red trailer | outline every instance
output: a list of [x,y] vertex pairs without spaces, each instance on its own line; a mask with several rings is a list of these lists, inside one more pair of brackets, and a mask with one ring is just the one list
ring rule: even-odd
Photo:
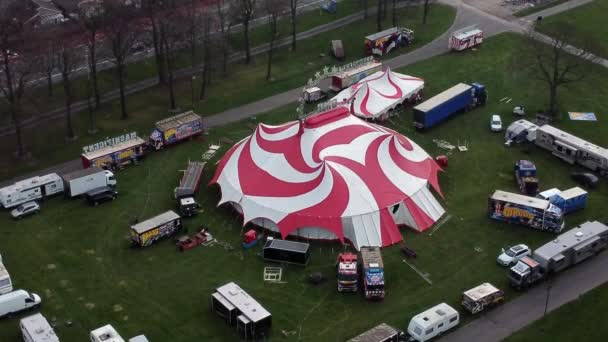
[[471,25],[473,26],[466,27],[460,30],[453,32],[449,40],[448,48],[456,51],[460,51],[479,45],[483,42],[483,30],[478,29],[476,25]]

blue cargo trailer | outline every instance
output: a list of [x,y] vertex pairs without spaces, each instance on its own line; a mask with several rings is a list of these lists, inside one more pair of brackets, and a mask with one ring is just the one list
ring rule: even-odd
[[557,194],[550,197],[549,201],[553,204],[561,209],[564,214],[568,214],[579,209],[583,209],[586,205],[588,194],[586,191],[578,187],[574,187]]
[[429,128],[438,124],[453,115],[461,111],[467,111],[481,105],[485,104],[487,97],[485,86],[479,83],[474,83],[470,85],[460,83],[445,91],[414,107],[414,123],[415,127],[420,129]]

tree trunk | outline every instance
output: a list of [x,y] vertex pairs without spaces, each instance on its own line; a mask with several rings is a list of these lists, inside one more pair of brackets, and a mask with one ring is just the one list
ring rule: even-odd
[[427,18],[429,10],[429,5],[430,7],[429,0],[425,0],[423,8],[423,24],[426,24],[427,22]]
[[397,27],[397,17],[396,4],[397,0],[392,0],[392,21],[393,27]]
[[53,91],[52,74],[52,70],[47,70],[47,93],[48,97],[53,97]]
[[62,79],[64,91],[66,111],[66,139],[73,139],[75,135],[74,132],[72,123],[71,112],[72,97],[71,94],[71,88],[69,75],[64,68],[62,75]]
[[549,104],[549,114],[554,117],[555,117],[557,113],[557,97],[558,93],[557,84],[553,83],[552,82],[549,86],[550,93]]
[[271,38],[269,46],[268,55],[268,60],[266,78],[267,81],[270,81],[271,77],[272,58],[273,52],[273,48],[276,35],[276,18],[272,18],[271,21]]
[[93,110],[90,97],[91,97],[91,81],[90,77],[88,77],[87,82],[86,97],[87,103],[87,107],[89,114],[89,127],[88,132],[89,134],[93,134],[97,132],[94,110]]
[[[292,50],[296,52],[296,40],[297,30],[296,26],[297,8],[297,2],[291,5],[291,14],[292,34]],[[291,0],[294,1],[296,0]]]
[[387,16],[387,8],[388,0],[378,0],[383,2],[382,7],[382,19],[385,20]]
[[95,108],[96,110],[100,108],[100,96],[98,84],[97,73],[97,64],[96,47],[95,32],[92,32],[91,43],[89,57],[89,65],[92,82],[93,91],[95,104]]
[[3,49],[2,53],[4,62],[3,64],[5,76],[5,80],[8,94],[7,99],[9,103],[11,116],[11,120],[15,127],[15,134],[17,142],[17,148],[16,155],[19,159],[25,156],[25,149],[23,144],[23,140],[21,127],[21,123],[19,119],[19,110],[14,90],[14,86],[12,74],[9,65],[8,50]]
[[244,31],[245,46],[246,52],[246,63],[249,64],[251,60],[250,51],[249,32],[249,18],[247,18],[243,21]]
[[364,19],[367,19],[369,14],[368,11],[368,0],[360,0],[362,1],[362,5],[364,13]]
[[121,120],[126,120],[128,117],[126,108],[126,104],[124,78],[124,62],[122,61],[117,61],[117,73],[119,84],[120,97],[121,111]]
[[155,53],[155,57],[157,68],[159,83],[166,84],[166,76],[164,66],[164,56],[162,47],[162,43],[160,37],[160,33],[155,20],[152,20],[152,30],[153,42]]
[[171,53],[167,53],[169,54],[166,54],[167,68],[168,78],[169,92],[170,98],[170,108],[172,109],[176,109],[176,104],[174,88],[173,62],[172,59]]
[[382,31],[382,8],[383,0],[378,0],[377,5],[377,31]]

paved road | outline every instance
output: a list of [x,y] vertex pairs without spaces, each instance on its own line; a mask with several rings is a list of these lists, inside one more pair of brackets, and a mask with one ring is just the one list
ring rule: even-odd
[[[549,297],[547,309],[548,313],[567,303],[577,299],[582,295],[596,287],[608,282],[608,274],[606,266],[608,262],[608,251],[604,251],[596,257],[554,276],[552,280],[540,284],[524,293],[515,299],[489,311],[465,326],[438,340],[442,342],[465,342],[478,341],[488,342],[501,341],[534,321],[543,317],[548,293]],[[576,318],[572,317],[573,323],[574,325]],[[550,291],[546,288],[551,285]]]

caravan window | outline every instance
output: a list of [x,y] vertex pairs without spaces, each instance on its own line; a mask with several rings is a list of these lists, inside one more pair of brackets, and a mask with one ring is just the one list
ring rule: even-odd
[[433,328],[430,328],[425,331],[425,335],[427,335],[431,334],[434,330]]
[[456,317],[452,317],[449,321],[451,323],[455,322],[458,318],[458,316],[454,316]]
[[422,332],[421,328],[417,326],[414,329],[414,333],[418,335],[420,335]]
[[438,328],[440,328],[444,326],[444,323],[440,323],[438,326]]

